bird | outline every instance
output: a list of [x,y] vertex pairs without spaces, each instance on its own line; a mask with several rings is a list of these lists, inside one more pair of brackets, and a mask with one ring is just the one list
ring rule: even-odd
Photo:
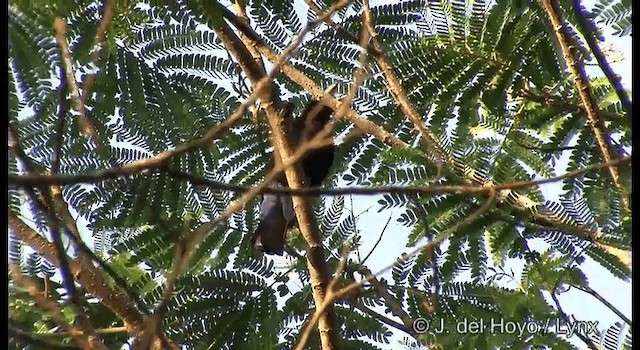
[[[252,244],[255,249],[269,255],[283,255],[287,231],[297,223],[291,196],[280,194],[264,194],[259,209],[259,221],[258,226],[252,238]],[[331,119],[334,110],[321,100],[311,100],[306,106],[300,116],[293,121],[290,130],[290,141],[294,151],[301,145],[315,137]],[[331,140],[330,144],[306,152],[300,161],[304,176],[303,186],[319,187],[327,176],[333,163],[335,151],[335,147],[332,136],[329,136]],[[284,172],[281,172],[274,181],[273,187],[285,188],[289,187]],[[272,156],[267,170],[274,168],[275,162]],[[331,93],[336,86],[332,86],[324,92]]]

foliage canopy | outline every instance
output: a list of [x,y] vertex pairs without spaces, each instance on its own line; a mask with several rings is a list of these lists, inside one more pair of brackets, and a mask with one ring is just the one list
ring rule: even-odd
[[[30,173],[89,174],[146,159],[203,136],[234,113],[253,91],[245,72],[211,28],[228,23],[218,1],[9,1],[9,125],[24,155],[10,145],[9,157],[9,259],[59,306],[66,323],[77,325],[54,246],[56,229],[62,232],[71,268],[101,275],[107,287],[120,292],[122,298],[106,302],[74,273],[84,298],[80,304],[94,330],[136,323],[122,315],[147,314],[162,302],[176,252],[186,235],[204,223],[214,221],[242,194],[194,184],[175,174],[180,172],[232,185],[255,186],[263,180],[271,150],[268,125],[257,104],[214,142],[168,159],[161,167],[100,181],[64,184],[57,198],[55,187],[19,185],[18,177]],[[572,66],[555,35],[544,1],[404,1],[371,6],[379,43],[405,94],[440,147],[433,148],[395,101],[379,63],[370,53],[366,59],[366,75],[352,102],[351,109],[389,133],[397,143],[357,129],[346,117],[336,121],[334,133],[339,142],[328,186],[476,186],[548,178],[606,162],[593,128],[604,130],[613,159],[628,157],[631,145],[629,103],[615,81],[606,77],[589,78],[588,91],[600,117],[598,125],[591,124],[576,81],[567,70]],[[399,215],[389,230],[408,234],[408,247],[416,248],[447,234],[447,242],[403,258],[388,256],[391,273],[365,283],[357,292],[334,302],[341,349],[379,349],[394,341],[393,334],[404,334],[404,347],[489,349],[494,348],[576,348],[562,336],[552,332],[460,334],[455,323],[461,319],[567,323],[566,317],[550,297],[572,287],[591,291],[582,263],[589,258],[605,267],[613,278],[630,279],[629,253],[631,248],[630,209],[630,161],[618,164],[619,185],[614,184],[606,167],[562,179],[553,194],[534,185],[489,195],[447,192],[425,195],[396,192],[378,195],[374,209]],[[297,344],[314,307],[312,283],[304,258],[307,243],[294,231],[289,242],[302,255],[281,260],[257,255],[249,241],[257,223],[257,198],[206,235],[175,284],[161,327],[167,338],[187,349],[244,349],[291,348]],[[362,29],[363,2],[355,0],[332,17],[338,28],[323,23],[313,29],[287,62],[322,87],[337,83],[339,95],[348,95],[362,50],[356,38]],[[313,201],[329,270],[343,286],[364,274],[359,255],[352,254],[346,268],[338,269],[345,245],[357,251],[364,241],[375,241],[377,232],[363,232],[346,196],[324,196]],[[589,39],[601,42],[604,27],[621,36],[631,35],[631,1],[600,0],[589,13],[576,1],[557,1],[577,64],[599,63]],[[74,345],[67,331],[14,276],[9,283],[10,348],[51,348],[43,339]],[[317,13],[303,2],[254,0],[245,5],[249,25],[269,50],[281,54]],[[74,220],[87,228],[84,240],[140,301],[135,302],[103,267],[96,267],[68,237],[74,234]],[[311,95],[294,77],[282,72],[274,78],[282,99],[294,104],[298,114]],[[415,334],[408,321],[420,318],[444,322],[444,333]],[[134,341],[129,332],[97,333],[109,349]],[[603,344],[612,349],[632,342],[627,329],[616,324],[606,334],[621,335],[619,342]],[[57,17],[66,21],[67,53],[53,34]],[[61,76],[67,58],[72,60],[74,83]],[[524,266],[520,277],[505,272],[515,260]],[[105,22],[107,27],[98,51],[95,44]],[[135,310],[117,313],[123,305],[126,299]],[[321,347],[317,334],[306,348]],[[103,20],[110,5],[114,16]],[[333,4],[314,2],[322,10]],[[604,338],[590,333],[594,343]]]

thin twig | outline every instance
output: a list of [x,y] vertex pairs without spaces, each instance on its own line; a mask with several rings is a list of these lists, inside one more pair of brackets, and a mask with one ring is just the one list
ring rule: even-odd
[[411,328],[407,328],[402,324],[397,322],[374,311],[368,308],[358,301],[355,300],[348,303],[365,314],[379,321],[388,325],[389,326],[406,333],[414,337],[416,336],[415,331]]
[[580,290],[585,293],[589,294],[600,301],[603,304],[630,326],[632,325],[631,320],[627,317],[619,310],[612,304],[608,301],[592,288],[588,286],[573,285],[576,289]]
[[[484,186],[435,185],[425,186],[387,186],[365,187],[321,188],[302,188],[296,189],[277,187],[264,188],[260,193],[279,194],[287,194],[299,196],[316,196],[321,195],[330,196],[353,195],[374,195],[384,193],[389,193],[411,195],[434,195],[446,193],[461,194],[485,194],[495,191],[522,189],[557,182],[583,174],[621,164],[631,163],[631,156],[614,160],[610,163],[596,164],[572,171],[559,176],[544,179],[524,181],[517,181],[501,184],[495,184]],[[248,192],[256,187],[250,186],[234,185],[206,179],[181,172],[167,169],[166,173],[173,177],[186,180],[197,186],[205,186],[215,190],[238,192]]]
[[[560,315],[566,323],[570,323],[571,321],[569,317],[564,312],[556,295],[558,294],[557,292],[560,285],[563,281],[563,276],[568,273],[569,269],[574,262],[585,252],[589,245],[586,245],[583,249],[570,260],[567,267],[561,272],[559,277],[555,282],[550,292],[552,298]],[[589,338],[579,332],[581,331],[577,329],[576,333],[581,340],[592,350],[598,349]],[[545,275],[542,271],[540,265],[536,265],[538,272],[539,277],[544,281],[542,282],[547,282]]]
[[387,289],[366,266],[360,266],[357,270],[372,286],[376,294],[384,300],[389,310],[391,310],[392,314],[396,316],[402,320],[405,329],[410,330],[410,334],[416,337],[417,333],[416,334],[412,327],[415,320],[402,308],[402,306],[395,297],[391,295]]
[[[563,319],[567,324],[571,323],[571,320],[568,315],[564,312],[558,299],[555,293],[551,293],[551,296],[555,304],[558,311]],[[575,331],[575,333],[591,350],[598,350],[598,347],[594,344],[592,340],[590,339],[585,335],[581,333],[579,329]]]
[[378,245],[381,241],[382,237],[386,230],[389,224],[392,217],[390,214],[389,218],[385,224],[376,242],[370,251],[360,263],[362,265],[364,265],[368,259],[372,254],[375,250]]

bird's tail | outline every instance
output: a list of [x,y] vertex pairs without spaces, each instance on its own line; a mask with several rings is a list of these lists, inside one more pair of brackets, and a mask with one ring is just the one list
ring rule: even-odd
[[[260,221],[252,239],[253,246],[258,250],[268,254],[273,254],[282,255],[284,250],[286,235],[288,228],[292,226],[295,220],[295,215],[291,197],[286,195],[265,194],[260,205]],[[285,187],[280,184],[275,185],[279,187]]]

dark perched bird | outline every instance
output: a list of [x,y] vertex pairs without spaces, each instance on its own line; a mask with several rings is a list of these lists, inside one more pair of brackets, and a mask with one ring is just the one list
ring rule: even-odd
[[[318,101],[311,101],[302,113],[300,118],[296,119],[293,124],[293,137],[298,139],[294,139],[295,145],[301,145],[315,137],[325,126],[330,120],[334,110]],[[314,187],[319,187],[328,174],[334,158],[335,147],[332,141],[332,144],[308,151],[301,160],[303,171],[307,181],[307,186]]]
[[[267,254],[283,255],[287,230],[296,224],[296,219],[291,197],[287,195],[263,194],[259,217],[260,221],[252,239],[254,248]],[[321,131],[330,120],[334,110],[320,101],[311,100],[299,117],[293,121],[289,136],[292,147],[295,149],[311,139]],[[304,186],[319,187],[328,174],[333,161],[335,147],[332,141],[331,144],[308,151],[301,159],[302,168],[305,178]],[[274,182],[274,187],[288,187],[285,174],[281,173]],[[274,161],[272,157],[268,170],[273,169]]]

